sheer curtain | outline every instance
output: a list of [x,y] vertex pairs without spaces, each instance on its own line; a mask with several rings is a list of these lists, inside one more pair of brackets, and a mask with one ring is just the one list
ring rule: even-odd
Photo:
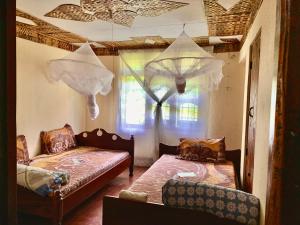
[[161,79],[156,79],[154,85],[148,86],[144,79],[144,68],[145,64],[159,55],[162,50],[136,50],[120,51],[120,63],[118,80],[119,90],[119,105],[117,123],[117,130],[125,136],[131,134],[135,135],[135,142],[136,164],[141,165],[149,165],[158,157],[158,143],[160,142],[171,145],[178,144],[179,137],[205,137],[207,131],[208,99],[208,95],[200,87],[200,77],[195,77],[187,80],[186,90],[184,94],[177,94],[173,82],[169,84]]

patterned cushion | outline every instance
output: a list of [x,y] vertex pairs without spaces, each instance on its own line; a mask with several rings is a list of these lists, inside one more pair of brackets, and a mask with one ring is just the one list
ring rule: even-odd
[[181,141],[178,147],[180,154],[176,157],[179,159],[189,160],[193,161],[210,162],[223,162],[226,160],[225,157],[225,149],[226,151],[225,142],[225,136],[224,138],[218,139],[193,139],[181,138],[180,141]]
[[57,153],[68,150],[77,146],[75,136],[71,126],[67,124],[62,128],[49,131],[43,131],[40,133],[41,141],[41,149],[42,153],[47,154]]
[[30,162],[26,139],[24,135],[18,135],[16,139],[16,148],[17,152],[16,155],[17,159],[17,163],[27,165],[29,165]]
[[172,207],[186,208],[198,210],[210,213],[222,218],[226,218],[234,220],[244,224],[255,225],[259,225],[259,218],[260,206],[259,199],[251,194],[247,193],[241,191],[220,186],[212,185],[201,183],[197,183],[186,181],[180,181],[171,179],[162,187],[162,200],[165,205]]

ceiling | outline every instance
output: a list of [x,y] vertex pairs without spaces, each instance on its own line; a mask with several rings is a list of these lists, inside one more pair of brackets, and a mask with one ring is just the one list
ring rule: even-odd
[[[166,47],[181,33],[183,29],[200,45],[216,45],[223,46],[227,44],[226,50],[236,49],[238,43],[246,33],[259,7],[262,0],[177,0],[179,6],[169,10],[165,10],[161,15],[155,16],[151,16],[151,11],[145,14],[135,15],[128,27],[126,24],[121,25],[112,20],[106,21],[102,17],[91,22],[76,21],[50,17],[45,15],[64,4],[70,4],[74,5],[80,9],[80,3],[85,2],[92,3],[96,1],[100,6],[104,2],[110,2],[112,6],[118,2],[145,2],[154,0],[64,0],[17,0],[17,36],[50,45],[50,42],[55,42],[57,47],[59,42],[65,49],[74,50],[79,45],[87,40],[94,42],[94,48],[101,48],[97,51],[107,53],[114,49]],[[159,4],[165,0],[155,0]],[[236,45],[233,47],[228,45]]]
[[128,40],[132,37],[147,36],[161,36],[165,38],[175,38],[181,33],[184,22],[186,25],[185,30],[189,35],[194,37],[199,36],[208,36],[208,28],[203,5],[202,0],[176,0],[190,4],[157,17],[149,17],[137,16],[131,27],[128,27],[101,20],[97,20],[92,22],[83,22],[53,18],[44,16],[46,14],[62,4],[73,4],[80,5],[80,0],[17,0],[17,8],[23,11],[63,29],[82,36],[94,41],[119,41]]

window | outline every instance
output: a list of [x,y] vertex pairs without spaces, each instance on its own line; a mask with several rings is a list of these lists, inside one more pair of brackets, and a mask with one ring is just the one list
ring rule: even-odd
[[198,119],[198,106],[194,104],[190,103],[184,103],[180,105],[179,112],[179,120],[186,121],[197,121]]
[[[190,85],[190,86],[187,92],[182,95],[177,99],[178,111],[177,113],[180,121],[189,123],[196,122],[199,120],[199,110],[200,112],[199,106],[201,105],[199,88],[195,85]],[[193,84],[193,82],[190,83]]]
[[[160,53],[152,50],[146,54],[135,53],[128,52],[123,54],[124,58],[126,55],[126,63],[122,60],[120,61],[121,83],[119,110],[118,130],[133,134],[137,133],[142,134],[146,130],[152,130],[155,118],[155,111],[157,104],[145,91],[140,85],[134,76],[139,76],[142,81],[145,63],[154,58]],[[200,86],[200,81],[199,77],[195,77],[188,80],[187,81],[185,94],[175,94],[169,97],[166,101],[162,103],[161,109],[162,113],[161,124],[165,130],[172,132],[176,132],[182,135],[194,133],[200,135],[206,132],[206,119],[205,117],[207,108],[205,107],[206,97],[201,91]],[[158,99],[162,99],[169,90],[171,85],[173,85],[172,80],[164,78],[163,76],[157,76],[155,79],[151,80],[151,89],[152,91]]]
[[138,83],[133,76],[123,76],[122,80],[121,101],[121,117],[122,127],[125,129],[138,129],[142,127],[145,123],[146,103],[145,93],[141,86]]
[[[170,104],[166,103],[165,102],[162,106],[162,114],[163,120],[169,120],[170,118]],[[152,119],[156,118],[155,117],[155,113],[156,105],[158,104],[154,103],[152,105],[152,111],[151,109],[152,115]]]
[[[136,131],[143,130],[146,126],[154,121],[155,117],[156,102],[149,100],[146,95],[147,95],[143,89],[138,83],[133,76],[123,76],[122,82],[121,99],[121,118],[122,130],[127,130]],[[201,102],[201,94],[199,89],[195,82],[188,82],[189,84],[186,89],[186,93],[179,95],[175,94],[162,104],[162,118],[164,126],[175,129],[179,127],[183,127],[190,126],[194,124],[198,126],[200,122]],[[166,93],[166,90],[161,89],[154,93],[160,98]]]

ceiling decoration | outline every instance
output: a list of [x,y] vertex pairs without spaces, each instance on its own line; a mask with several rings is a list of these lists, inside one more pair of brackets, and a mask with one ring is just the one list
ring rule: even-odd
[[[94,52],[98,55],[118,55],[118,50],[123,49],[136,49],[159,48],[167,48],[176,39],[172,38],[167,38],[157,35],[142,35],[118,41],[97,41],[88,39],[55,26],[41,19],[19,10],[15,11],[17,16],[16,27],[17,37],[23,38],[32,41],[72,51],[76,50],[82,43],[89,41],[92,45]],[[261,4],[262,0],[241,0],[228,11],[218,3],[218,0],[203,0],[206,15],[208,21],[209,35],[194,37],[193,40],[200,46],[213,46],[213,52],[224,52],[239,51],[242,44]],[[121,2],[128,4],[135,2],[145,3],[147,0],[125,0]],[[85,8],[84,13],[93,15],[93,9]],[[98,3],[102,0],[86,0],[85,3],[90,2]],[[113,0],[106,0],[109,2],[116,2]],[[164,1],[162,2],[175,3],[170,1]],[[158,2],[158,0],[154,0],[153,2]],[[141,11],[146,15],[146,12]]]
[[[68,32],[57,27],[38,18],[17,9],[16,12],[17,17],[23,18],[31,21],[36,25],[31,25],[27,23],[20,22],[20,20],[16,21],[16,31],[17,37],[29,40],[35,42],[71,51],[74,51],[88,40],[91,44],[96,55],[118,55],[118,50],[125,49],[136,49],[159,48],[167,48],[176,38],[164,38],[160,36],[154,36],[132,37],[131,40],[121,41],[108,41],[98,42],[92,41],[75,34]],[[213,52],[226,52],[239,51],[240,47],[240,42],[232,42],[228,41],[228,42],[217,43],[213,45]],[[193,40],[200,46],[210,46],[209,37],[194,37]]]
[[227,11],[228,10],[230,9],[240,1],[242,0],[217,0],[217,3],[224,7]]
[[209,30],[209,36],[220,36],[241,35],[245,35],[249,27],[252,23],[257,12],[261,4],[262,0],[241,0],[231,8],[227,10],[222,6],[218,3],[226,1],[216,0],[204,0],[205,12],[207,17]]
[[[175,38],[163,38],[160,36],[145,36],[141,37],[134,37],[130,38],[133,40],[119,41],[111,41],[97,42],[106,47],[109,48],[115,48],[120,50],[129,49],[137,49],[158,48],[166,48],[175,41]],[[207,37],[196,37],[192,39],[199,45],[202,46],[208,46],[209,44],[209,38]],[[152,42],[148,40],[152,40],[154,42]]]
[[37,26],[38,25],[31,20],[23,17],[17,16],[16,17],[16,21],[19,22],[29,25],[33,26]]
[[226,43],[238,43],[241,41],[239,39],[235,38],[220,38],[220,40]]
[[133,23],[136,16],[140,16],[153,17],[158,16],[170,11],[175,10],[181,7],[188,5],[188,3],[179,2],[163,0],[97,0],[80,0],[80,5],[70,4],[64,4],[60,5],[50,12],[44,16],[63,19],[79,21],[86,22],[90,22],[96,20],[102,20],[130,27]]
[[19,37],[30,40],[35,42],[42,43],[52,46],[72,51],[76,49],[76,47],[69,43],[80,43],[85,42],[88,40],[78,35],[65,31],[55,26],[37,18],[28,14],[17,9],[16,12],[16,16],[31,21],[36,25],[32,25],[28,23],[24,23],[25,21],[20,22],[20,18],[16,22],[16,29],[17,37]]

